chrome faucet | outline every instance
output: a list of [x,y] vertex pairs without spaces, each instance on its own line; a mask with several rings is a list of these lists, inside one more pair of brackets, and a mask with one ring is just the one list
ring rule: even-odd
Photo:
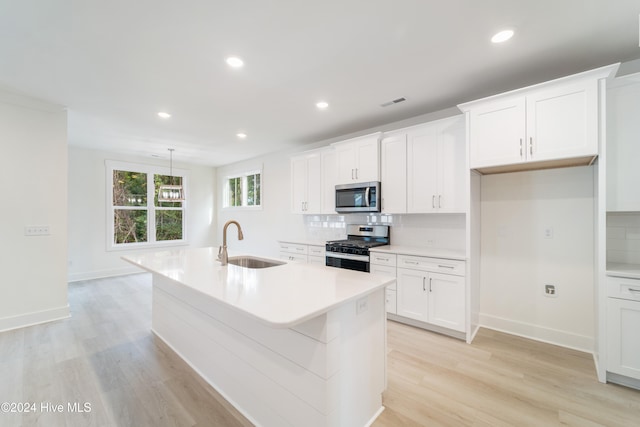
[[243,240],[243,233],[240,225],[236,220],[231,220],[226,222],[223,228],[223,245],[219,247],[219,250],[217,259],[221,262],[221,265],[227,265],[228,261],[227,244],[227,229],[229,225],[233,223],[237,226],[238,232],[238,240]]

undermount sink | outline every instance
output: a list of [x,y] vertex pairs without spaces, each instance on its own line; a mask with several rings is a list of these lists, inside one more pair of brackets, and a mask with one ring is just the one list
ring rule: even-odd
[[237,256],[228,258],[228,264],[231,264],[245,268],[257,269],[266,268],[272,267],[285,264],[285,262],[270,260],[265,259],[256,257],[248,256]]

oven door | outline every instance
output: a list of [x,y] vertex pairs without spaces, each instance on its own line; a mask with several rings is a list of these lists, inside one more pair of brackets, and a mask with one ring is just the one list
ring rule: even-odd
[[359,212],[380,212],[380,182],[365,182],[367,183],[336,185],[335,200],[336,212],[340,213]]
[[339,253],[326,253],[326,266],[330,266],[340,268],[360,271],[365,272],[370,272],[370,264],[368,255],[359,255]]

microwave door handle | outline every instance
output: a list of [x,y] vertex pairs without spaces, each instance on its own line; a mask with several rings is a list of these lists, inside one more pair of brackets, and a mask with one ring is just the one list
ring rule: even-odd
[[370,207],[370,188],[368,185],[365,190],[365,205],[366,207]]

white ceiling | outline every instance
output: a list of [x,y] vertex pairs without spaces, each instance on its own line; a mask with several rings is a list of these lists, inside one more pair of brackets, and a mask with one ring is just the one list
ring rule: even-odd
[[[474,99],[604,65],[640,58],[639,37],[640,0],[327,0],[319,1],[289,0],[191,0],[186,2],[163,0],[0,0],[0,86],[68,107],[69,115],[69,145],[146,155],[167,155],[167,147],[175,148],[175,161],[221,165],[269,152],[323,140],[450,107]],[[490,44],[489,37],[507,26],[516,30],[513,40],[501,45]],[[238,55],[245,60],[245,68],[234,71],[224,62],[228,55]],[[404,96],[408,101],[382,109],[379,104]],[[320,99],[330,102],[328,110],[318,111],[314,104]],[[173,114],[168,121],[156,117],[159,110]],[[249,136],[241,142],[235,136],[241,130]]]

